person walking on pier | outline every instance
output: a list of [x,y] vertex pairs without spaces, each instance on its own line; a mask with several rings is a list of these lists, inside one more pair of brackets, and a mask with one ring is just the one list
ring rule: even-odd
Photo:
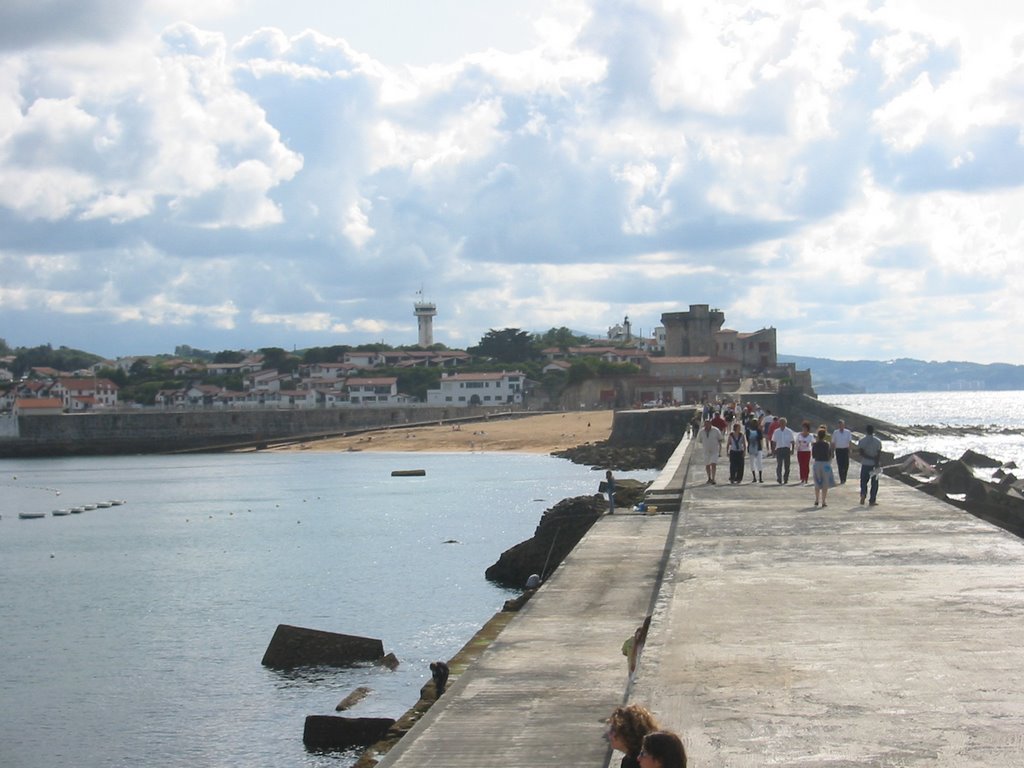
[[707,478],[706,484],[716,484],[715,479],[717,460],[721,453],[721,447],[723,440],[723,433],[712,424],[711,420],[706,420],[697,437],[698,447],[702,450]]
[[833,431],[831,443],[836,462],[840,484],[845,484],[848,475],[850,452],[850,447],[852,443],[852,432],[846,428],[845,420],[839,419],[837,425],[837,429]]
[[826,439],[827,433],[826,428],[822,427],[817,431],[817,437],[812,446],[813,467],[812,472],[815,491],[815,500],[814,505],[818,507],[819,501],[822,508],[828,506],[826,501],[828,490],[836,485],[831,463],[831,458],[833,454],[833,448]]
[[751,417],[747,424],[747,436],[748,450],[750,454],[750,463],[752,471],[752,478],[751,482],[763,482],[764,433],[760,417],[756,418]]
[[737,421],[733,423],[732,429],[728,439],[728,447],[730,466],[730,484],[738,484],[742,483],[744,474],[744,459],[747,447],[747,439],[743,431],[742,425]]
[[791,454],[796,438],[796,433],[788,427],[787,419],[781,416],[777,421],[778,426],[772,433],[771,437],[772,453],[776,458],[777,466],[777,482],[781,484],[788,483],[790,471]]
[[811,426],[809,421],[803,420],[801,427],[801,432],[796,435],[796,449],[800,480],[801,484],[806,485],[809,481],[810,475],[811,450],[815,439],[811,432]]
[[[870,505],[876,505],[878,489],[882,446],[881,442],[874,434],[874,426],[869,424],[866,428],[866,434],[858,443],[859,458],[861,466],[860,479],[860,504],[864,505],[867,497]],[[870,497],[868,497],[870,483]]]

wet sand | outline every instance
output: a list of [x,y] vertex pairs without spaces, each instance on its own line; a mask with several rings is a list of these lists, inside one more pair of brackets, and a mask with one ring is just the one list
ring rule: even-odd
[[496,451],[538,453],[545,453],[572,448],[582,444],[607,440],[611,431],[613,410],[600,410],[549,414],[463,423],[373,431],[351,436],[324,439],[275,449],[284,450],[346,451],[353,450],[407,452],[492,452]]

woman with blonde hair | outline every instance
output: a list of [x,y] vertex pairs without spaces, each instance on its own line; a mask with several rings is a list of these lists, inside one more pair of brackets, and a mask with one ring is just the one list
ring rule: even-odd
[[625,754],[620,763],[620,768],[639,768],[638,756],[641,751],[646,735],[659,730],[659,724],[649,709],[637,704],[630,704],[616,708],[608,719],[607,736],[612,748]]

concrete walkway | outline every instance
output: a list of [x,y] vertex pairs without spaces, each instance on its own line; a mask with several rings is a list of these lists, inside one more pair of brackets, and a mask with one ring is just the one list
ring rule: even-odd
[[803,768],[861,766],[1024,766],[1024,541],[896,481],[883,477],[877,507],[861,507],[856,482],[832,490],[826,509],[813,507],[813,488],[773,481],[755,485],[728,485],[728,465],[722,465],[717,486],[703,485],[703,468],[693,466],[671,562],[632,699],[650,706],[666,725],[680,731],[695,767],[796,766]]
[[[883,478],[878,507],[861,507],[853,484],[832,490],[827,509],[812,507],[813,489],[793,484],[728,485],[728,464],[722,463],[718,486],[703,486],[703,467],[690,468],[679,515],[603,517],[497,640],[382,762],[382,766],[591,766],[618,765],[602,738],[604,717],[626,697],[653,709],[665,726],[679,731],[697,768],[754,766],[847,767],[857,766],[1024,766],[1024,541],[888,478]],[[637,678],[628,690],[621,644],[653,607],[654,618]]]
[[593,767],[605,765],[611,752],[603,738],[603,720],[623,701],[627,683],[627,662],[620,649],[648,614],[667,555],[666,545],[675,518],[671,515],[617,514],[602,518],[478,660],[442,696],[379,765],[406,768],[489,768],[533,768],[540,764]]

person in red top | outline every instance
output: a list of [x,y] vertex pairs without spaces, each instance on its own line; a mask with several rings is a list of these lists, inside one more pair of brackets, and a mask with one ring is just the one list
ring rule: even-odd
[[723,417],[720,412],[716,412],[711,420],[711,425],[719,429],[723,436],[728,430],[728,425],[726,421]]

